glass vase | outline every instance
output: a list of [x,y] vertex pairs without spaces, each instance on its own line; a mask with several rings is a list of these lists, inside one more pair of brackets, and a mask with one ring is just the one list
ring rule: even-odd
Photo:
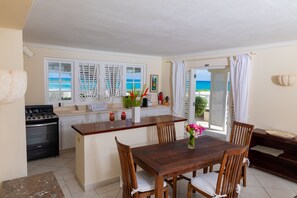
[[195,136],[194,135],[190,135],[188,141],[188,148],[191,149],[195,149]]

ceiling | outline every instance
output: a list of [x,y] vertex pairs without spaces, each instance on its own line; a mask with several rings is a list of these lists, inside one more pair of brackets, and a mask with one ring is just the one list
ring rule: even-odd
[[200,0],[103,0],[35,0],[23,32],[25,42],[29,42],[87,49],[116,52],[163,56],[169,56],[194,53],[231,48],[236,48],[297,40],[297,2],[290,0],[255,0],[251,1],[241,0],[222,0],[216,1]]

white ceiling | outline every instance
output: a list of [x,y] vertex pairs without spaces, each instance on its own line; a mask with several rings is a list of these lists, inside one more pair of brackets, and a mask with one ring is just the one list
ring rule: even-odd
[[83,0],[35,0],[23,32],[25,42],[29,42],[64,46],[97,50],[162,56],[168,56],[202,52],[212,50],[259,45],[297,40],[297,1],[289,0],[219,0],[215,1],[205,0]]

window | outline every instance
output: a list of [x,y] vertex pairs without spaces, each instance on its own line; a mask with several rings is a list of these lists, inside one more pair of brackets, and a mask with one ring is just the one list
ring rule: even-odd
[[59,102],[73,104],[88,104],[94,101],[103,100],[112,98],[114,102],[120,102],[121,98],[120,97],[127,94],[134,89],[140,91],[144,83],[145,65],[139,65],[120,63],[112,63],[76,60],[72,61],[56,60],[48,58],[45,62],[46,64],[46,77],[47,81],[46,96],[48,104],[58,104]]
[[100,88],[99,90],[100,84],[100,65],[95,63],[81,62],[78,63],[79,70],[79,74],[78,78],[79,84],[79,97],[81,100],[91,102],[95,100],[99,100],[100,98]]
[[47,73],[48,73],[47,80],[47,97],[48,103],[68,102],[72,102],[73,99],[72,94],[73,96],[72,70],[73,63],[72,62],[48,61],[47,64],[48,68]]
[[123,66],[121,65],[109,64],[105,64],[104,67],[104,71],[105,77],[104,75],[105,83],[105,96],[109,98],[110,97],[118,96],[122,96],[122,85],[121,85],[123,81]]
[[144,83],[143,72],[143,66],[127,66],[126,69],[126,79],[125,77],[126,85],[126,95],[128,95],[130,91],[131,91],[134,89],[138,91],[140,91],[141,90]]

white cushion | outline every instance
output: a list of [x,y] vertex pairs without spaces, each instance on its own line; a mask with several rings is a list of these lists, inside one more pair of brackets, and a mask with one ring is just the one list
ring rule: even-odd
[[247,163],[247,166],[251,165],[250,164],[250,160],[248,158],[244,157],[243,160],[243,164]]
[[207,194],[211,196],[216,196],[215,192],[216,188],[217,181],[218,177],[218,173],[212,172],[211,173],[200,175],[191,179],[191,184],[195,187],[199,189]]
[[[138,185],[138,189],[135,189],[135,191],[142,192],[150,191],[155,189],[155,177],[144,171],[138,171],[140,172],[136,172],[136,176]],[[166,187],[166,182],[163,182],[163,187]]]

